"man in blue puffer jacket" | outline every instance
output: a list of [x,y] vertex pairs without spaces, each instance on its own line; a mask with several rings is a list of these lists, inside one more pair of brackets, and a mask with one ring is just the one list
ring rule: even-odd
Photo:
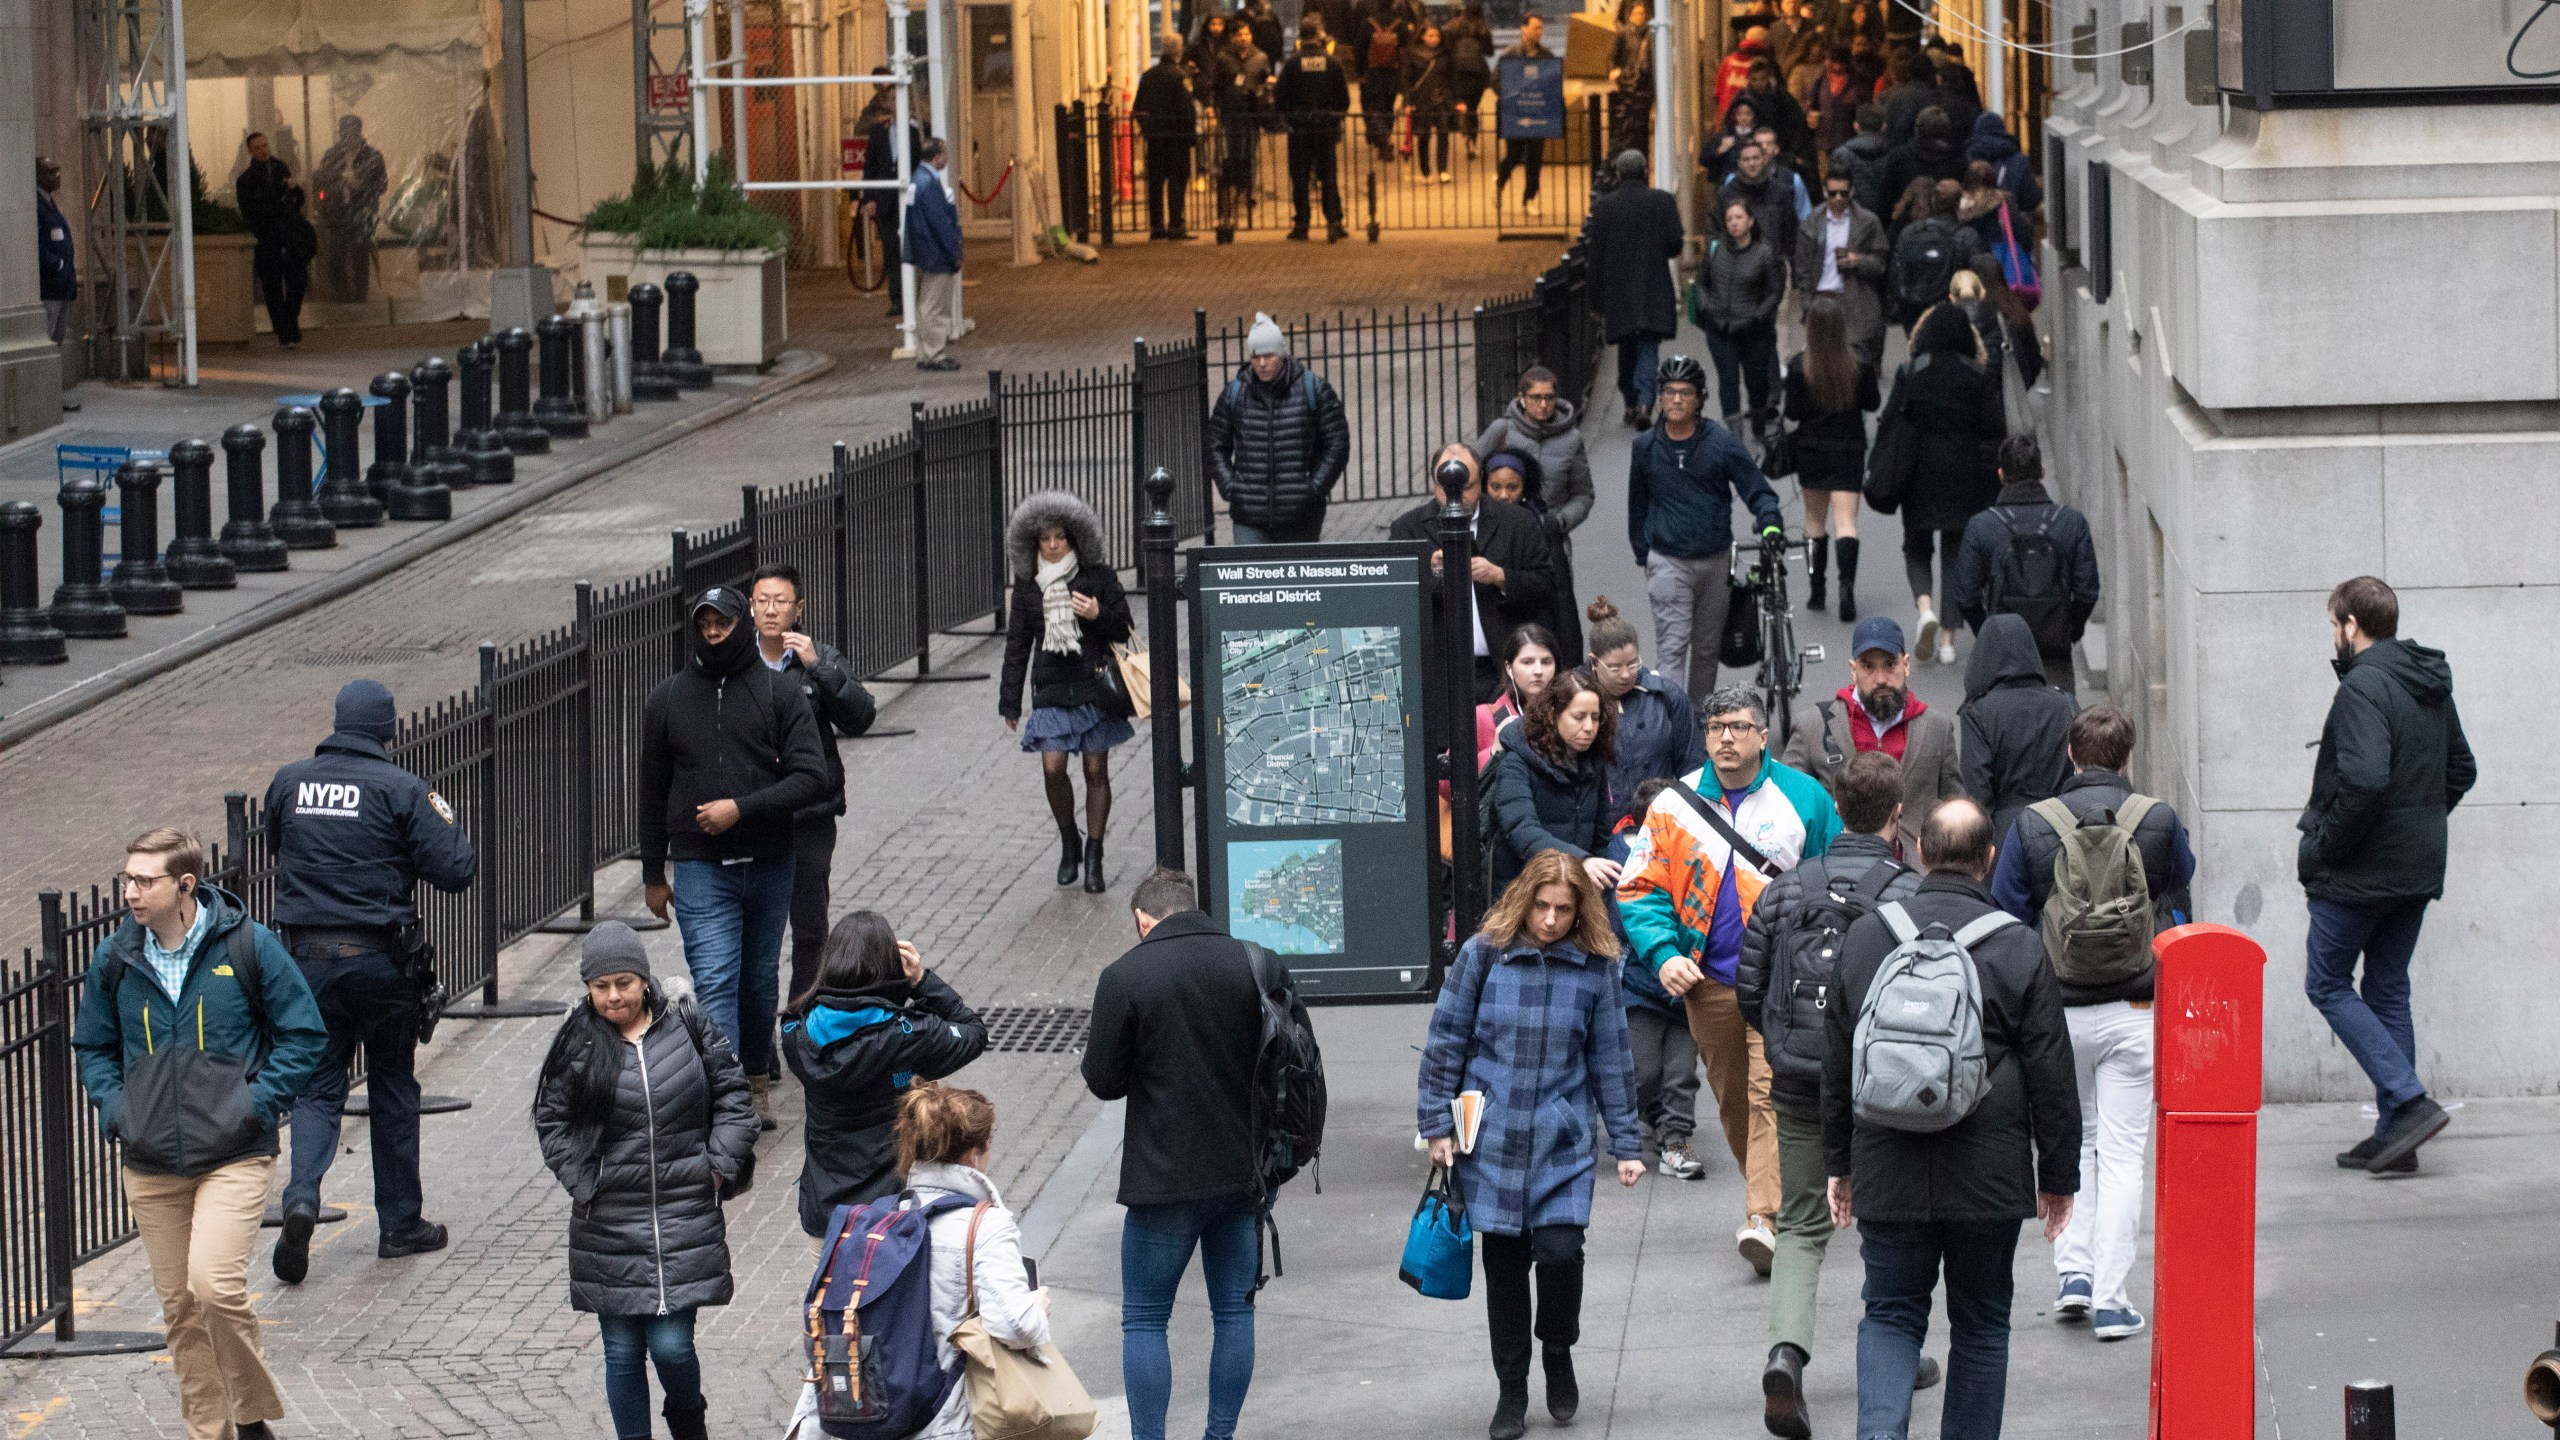
[[98,951],[87,972],[72,1041],[80,1078],[110,1136],[121,1142],[123,1190],[152,1271],[190,1435],[266,1440],[285,1408],[263,1358],[260,1324],[245,1281],[279,1149],[277,1127],[322,1060],[328,1033],[301,970],[272,933],[247,918],[239,900],[205,883],[206,856],[192,835],[157,828],[131,842],[120,883],[131,916]]

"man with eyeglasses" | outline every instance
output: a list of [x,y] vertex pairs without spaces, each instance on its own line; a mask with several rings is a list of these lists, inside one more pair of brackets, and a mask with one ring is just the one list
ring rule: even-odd
[[1823,182],[1823,206],[1801,223],[1792,258],[1794,288],[1808,305],[1815,296],[1832,295],[1842,307],[1851,346],[1865,365],[1880,369],[1886,325],[1881,287],[1887,271],[1887,247],[1884,228],[1878,217],[1855,201],[1851,176],[1844,170],[1837,170]]
[[323,1181],[336,1156],[350,1060],[360,1045],[364,1053],[380,1259],[440,1251],[447,1243],[446,1228],[424,1219],[419,1153],[419,1092],[414,1065],[423,994],[435,981],[417,934],[416,887],[420,880],[454,893],[469,887],[477,867],[473,846],[452,805],[389,755],[398,717],[389,689],[361,678],[337,693],[333,730],[310,758],[279,769],[263,799],[267,842],[276,865],[274,917],[328,1027],[328,1045],[318,1072],[294,1104],[291,1176],[282,1196],[284,1223],[271,1260],[278,1280],[295,1285],[305,1278]]
[[1746,1179],[1745,1221],[1736,1234],[1737,1251],[1764,1278],[1772,1269],[1781,1192],[1770,1074],[1759,1036],[1745,1021],[1735,987],[1749,915],[1775,876],[1827,851],[1843,827],[1831,797],[1816,780],[1767,754],[1767,716],[1755,691],[1738,686],[1717,690],[1703,706],[1708,764],[1682,777],[1655,799],[1622,872],[1617,899],[1636,962],[1651,967],[1664,990],[1680,1000],[1717,1104],[1729,1148]]
[[329,1038],[305,978],[273,934],[247,917],[239,900],[206,882],[204,849],[190,834],[166,828],[147,832],[128,845],[119,887],[130,916],[108,939],[87,971],[71,1043],[80,1077],[107,1134],[121,1141],[122,1187],[161,1305],[187,1433],[196,1440],[270,1440],[270,1423],[287,1413],[263,1355],[263,1326],[250,1298],[247,1276],[279,1149],[277,1130],[295,1096],[322,1065]]

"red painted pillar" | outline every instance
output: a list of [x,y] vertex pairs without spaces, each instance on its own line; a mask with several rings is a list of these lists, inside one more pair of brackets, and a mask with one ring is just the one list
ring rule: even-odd
[[2226,926],[2190,923],[2156,938],[2155,1061],[2156,1138],[2154,1328],[2151,1434],[2159,1440],[2251,1440],[2254,1430],[2254,1238],[2258,1116],[2262,1093],[2263,949],[2246,935]]

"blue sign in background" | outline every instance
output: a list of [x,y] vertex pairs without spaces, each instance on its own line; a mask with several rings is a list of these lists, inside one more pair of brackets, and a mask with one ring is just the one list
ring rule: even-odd
[[1526,57],[1506,54],[1499,59],[1498,90],[1499,99],[1498,134],[1503,139],[1560,139],[1565,136],[1564,62],[1559,56]]

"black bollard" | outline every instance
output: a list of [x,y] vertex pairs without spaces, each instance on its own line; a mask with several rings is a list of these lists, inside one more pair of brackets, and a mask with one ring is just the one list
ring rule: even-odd
[[631,392],[634,400],[671,401],[680,398],[680,389],[664,371],[660,350],[660,325],[664,294],[656,285],[643,282],[630,288],[632,364]]
[[[452,518],[451,492],[434,466],[410,456],[401,458],[389,484],[381,489],[389,518],[404,521],[437,521]],[[376,393],[382,393],[387,382],[397,382],[397,389],[405,393],[411,388],[408,376],[392,371],[375,380]],[[387,432],[377,427],[377,467],[386,458],[381,437]],[[391,408],[401,407],[403,400],[394,398]]]
[[218,544],[237,572],[271,572],[289,569],[288,550],[267,519],[263,495],[263,455],[266,435],[254,424],[246,423],[229,428],[221,438],[227,465],[228,517]]
[[454,442],[472,485],[507,484],[514,480],[513,454],[492,424],[491,400],[496,351],[493,337],[485,336],[458,351],[461,391],[459,427]]
[[2393,1387],[2387,1383],[2371,1380],[2350,1383],[2344,1390],[2345,1440],[2396,1440],[2396,1411]]
[[213,540],[210,477],[213,460],[212,447],[192,437],[172,445],[169,454],[174,476],[174,533],[164,556],[168,576],[185,589],[228,589],[236,586],[236,569]]
[[496,434],[513,455],[546,454],[550,447],[550,433],[535,421],[530,409],[531,395],[529,356],[534,344],[533,335],[522,327],[514,327],[496,337],[498,408],[493,424]]
[[341,386],[320,397],[320,416],[324,431],[325,476],[317,497],[322,514],[340,528],[367,528],[383,524],[384,509],[360,477],[359,468],[363,404],[356,391]]
[[116,482],[121,518],[120,557],[109,580],[110,593],[129,615],[156,615],[180,613],[184,606],[183,593],[159,556],[157,496],[162,477],[158,462],[129,460],[119,469]]
[[533,408],[534,421],[554,439],[586,439],[590,429],[584,411],[572,393],[573,350],[578,337],[578,325],[564,316],[556,314],[543,317],[535,327],[540,347],[540,394]]
[[0,502],[0,664],[54,664],[68,661],[65,637],[39,604],[38,547],[41,516],[37,505],[23,501]]
[[449,400],[454,368],[439,356],[429,356],[411,370],[413,427],[411,459],[412,483],[459,487],[471,484],[468,468],[452,443]]
[[373,378],[368,388],[371,395],[386,402],[372,409],[374,444],[372,461],[364,473],[365,484],[377,500],[387,500],[389,488],[403,477],[409,461],[408,399],[411,386],[405,373],[390,370]]
[[79,476],[61,487],[58,502],[63,513],[62,576],[49,610],[53,624],[67,635],[82,638],[119,638],[126,634],[126,616],[102,580],[103,512],[108,486],[100,476]]
[[712,385],[713,375],[697,346],[697,298],[701,283],[690,272],[678,271],[667,276],[665,286],[667,297],[667,342],[659,364],[663,373],[682,389],[702,389]]
[[270,423],[277,436],[277,503],[270,517],[274,529],[289,549],[331,549],[336,543],[335,528],[316,500],[313,479],[313,433],[318,423],[312,410],[299,406],[287,406],[276,411]]

